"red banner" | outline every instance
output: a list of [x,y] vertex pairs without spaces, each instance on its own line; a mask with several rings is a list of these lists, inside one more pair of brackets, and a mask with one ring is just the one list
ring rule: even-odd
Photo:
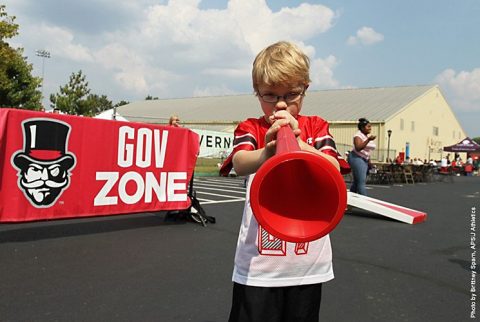
[[189,129],[127,122],[105,120],[13,109],[0,109],[0,222],[14,222],[143,212],[164,210],[185,209],[189,207],[188,184],[192,176],[199,149],[199,136]]

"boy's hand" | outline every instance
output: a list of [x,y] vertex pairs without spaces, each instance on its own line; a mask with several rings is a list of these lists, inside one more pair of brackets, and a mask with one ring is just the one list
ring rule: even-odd
[[[292,128],[294,135],[298,138],[296,139],[300,140],[299,134],[300,136],[301,131],[298,127],[298,122],[288,111],[284,110],[279,110],[275,112],[269,117],[269,118],[272,125],[271,128],[274,135],[271,137],[276,138],[276,134],[281,126],[285,126],[288,125]],[[267,144],[269,141],[267,136],[266,141]]]
[[[298,140],[301,131],[298,127],[298,121],[286,111],[281,111],[286,113],[283,113],[277,116],[278,111],[270,117],[272,124],[266,133],[265,140],[265,149],[267,157],[270,157],[274,155],[276,150],[276,140],[277,134],[280,128],[284,126],[290,126],[292,129],[294,134]],[[274,117],[278,116],[278,118]]]
[[276,137],[279,130],[282,126],[286,126],[289,122],[286,120],[282,119],[274,122],[273,123],[267,131],[265,137],[265,148],[266,158],[270,158],[271,156],[275,155],[276,149]]
[[270,119],[270,123],[273,125],[277,120],[284,119],[288,121],[286,124],[289,124],[293,131],[298,130],[298,122],[288,111],[284,110],[279,110],[275,112],[269,117]]

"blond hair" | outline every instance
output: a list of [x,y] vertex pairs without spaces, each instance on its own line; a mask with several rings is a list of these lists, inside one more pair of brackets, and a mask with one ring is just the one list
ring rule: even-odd
[[169,121],[169,125],[172,126],[179,127],[179,124],[180,120],[178,116],[176,115],[171,115]]
[[265,48],[257,55],[253,63],[252,78],[254,90],[257,94],[259,85],[266,85],[273,86],[281,84],[295,86],[300,84],[307,85],[310,83],[309,72],[310,61],[307,55],[302,52],[297,46],[289,42],[284,41],[280,41]]

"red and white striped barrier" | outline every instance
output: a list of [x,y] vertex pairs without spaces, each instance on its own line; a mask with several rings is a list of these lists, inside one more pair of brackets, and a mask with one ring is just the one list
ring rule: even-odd
[[406,223],[411,224],[415,224],[420,223],[425,221],[427,217],[426,213],[397,205],[380,200],[368,197],[352,192],[348,192],[347,197],[347,204],[354,207],[359,208],[384,216]]

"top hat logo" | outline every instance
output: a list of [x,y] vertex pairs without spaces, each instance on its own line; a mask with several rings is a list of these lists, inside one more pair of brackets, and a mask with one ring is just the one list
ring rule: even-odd
[[48,119],[30,119],[23,122],[23,136],[24,142],[23,151],[19,151],[15,153],[12,159],[12,163],[19,171],[19,186],[32,204],[37,207],[48,207],[52,206],[62,193],[69,185],[70,170],[75,166],[75,156],[67,151],[70,128],[68,124],[58,120]]
[[39,164],[60,163],[69,168],[73,167],[74,161],[74,157],[66,152],[68,136],[70,129],[69,125],[52,120],[38,119],[23,122],[24,144],[24,151],[20,152],[16,154],[13,161],[18,168],[23,168],[27,164],[31,162],[41,163]]

